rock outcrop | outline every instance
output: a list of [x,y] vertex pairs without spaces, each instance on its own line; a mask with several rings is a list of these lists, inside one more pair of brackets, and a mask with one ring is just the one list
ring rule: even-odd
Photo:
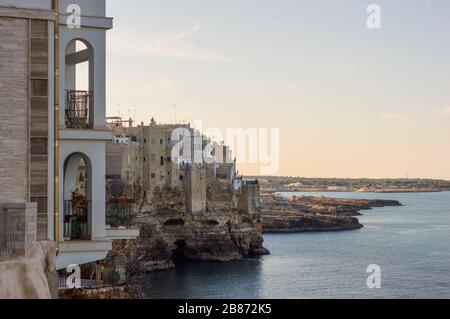
[[263,199],[262,213],[263,219],[263,233],[296,232],[335,231],[360,229],[364,227],[355,216],[360,215],[360,211],[370,209],[374,207],[395,206],[402,206],[398,201],[379,200],[339,199],[320,197],[311,197],[307,196],[299,197],[293,197],[289,199],[276,198],[272,195],[265,195]]
[[164,270],[174,268],[176,263],[180,261],[218,261],[222,262],[236,260],[249,256],[267,254],[269,253],[263,246],[261,214],[259,210],[254,213],[251,209],[242,209],[242,202],[246,200],[244,192],[237,192],[227,183],[216,182],[208,185],[207,192],[206,211],[194,212],[188,212],[186,208],[186,197],[182,188],[170,188],[156,189],[151,204],[141,210],[136,219],[136,223],[141,227],[141,237],[136,241],[127,243],[134,258],[148,271]]
[[48,276],[51,273],[56,274],[55,264],[56,254],[55,243],[48,241],[42,241],[35,244],[25,256],[0,260],[0,299],[52,299],[55,288],[49,285]]
[[114,300],[137,299],[143,299],[140,295],[127,287],[122,287],[111,287],[95,289],[68,289],[59,291],[59,299],[63,300],[67,299],[84,300]]

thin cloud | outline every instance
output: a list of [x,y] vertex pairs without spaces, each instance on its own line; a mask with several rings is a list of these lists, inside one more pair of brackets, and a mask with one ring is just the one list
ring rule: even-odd
[[442,114],[450,115],[450,106],[446,107],[445,106],[442,110]]
[[137,35],[132,32],[127,32],[126,36],[117,32],[111,34],[111,50],[118,53],[142,55],[153,57],[173,58],[228,63],[235,63],[240,61],[202,48],[200,48],[188,42],[188,38],[202,29],[201,25],[195,25],[187,31],[152,39],[146,36]]
[[400,123],[407,124],[414,124],[416,123],[416,119],[400,114],[396,113],[383,113],[382,116],[383,118],[395,121]]

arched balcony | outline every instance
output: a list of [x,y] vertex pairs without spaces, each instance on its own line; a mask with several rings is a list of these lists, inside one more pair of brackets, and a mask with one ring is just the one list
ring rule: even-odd
[[65,122],[66,128],[73,129],[92,129],[94,121],[94,55],[93,48],[87,40],[75,39],[68,43],[66,47],[65,54]]
[[65,160],[64,169],[64,209],[63,213],[64,225],[64,240],[90,240],[92,230],[90,225],[92,205],[91,199],[92,193],[92,166],[90,160],[86,155],[79,153],[74,153]]

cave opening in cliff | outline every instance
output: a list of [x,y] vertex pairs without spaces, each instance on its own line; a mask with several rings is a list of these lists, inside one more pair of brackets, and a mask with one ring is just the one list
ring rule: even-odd
[[179,240],[174,243],[176,247],[172,252],[172,256],[171,257],[172,261],[176,264],[184,263],[184,262],[188,261],[187,252],[188,249],[187,244],[185,240]]

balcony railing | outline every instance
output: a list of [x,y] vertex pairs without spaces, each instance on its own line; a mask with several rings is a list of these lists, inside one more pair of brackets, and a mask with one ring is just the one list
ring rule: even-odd
[[0,210],[0,258],[14,254],[14,247],[17,222],[15,214],[7,211]]
[[[79,282],[80,286],[79,288],[90,289],[104,288],[125,285],[129,280],[129,265],[130,263],[125,256],[118,256],[114,257],[110,257],[104,260],[87,264],[80,265],[81,277]],[[71,275],[64,270],[58,271],[59,279],[59,289],[68,289],[67,281]]]
[[91,202],[86,200],[78,201],[65,200],[64,203],[64,238],[70,240],[89,240],[89,234],[88,213],[91,206]]
[[122,227],[129,228],[131,227],[133,216],[133,205],[132,201],[119,199],[117,200],[113,200],[107,203],[106,204],[106,224],[114,228]]
[[66,107],[65,111],[66,117],[66,127],[73,129],[90,129],[93,127],[92,122],[90,116],[90,110],[93,93],[89,91],[85,91],[67,90],[66,95]]

